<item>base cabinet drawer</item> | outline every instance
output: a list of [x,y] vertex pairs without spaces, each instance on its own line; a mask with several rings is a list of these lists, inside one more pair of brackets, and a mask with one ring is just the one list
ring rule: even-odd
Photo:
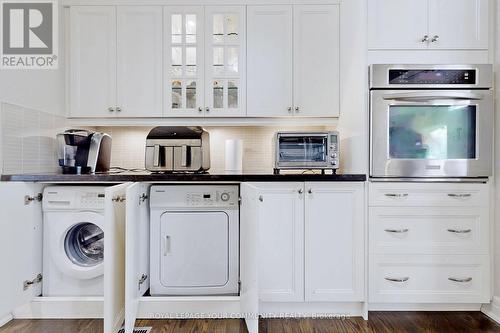
[[369,273],[369,302],[374,303],[484,303],[490,301],[490,264],[488,255],[471,256],[467,255],[371,255]]
[[393,207],[402,206],[429,206],[452,207],[485,206],[489,205],[489,184],[466,184],[462,183],[456,184],[445,183],[441,184],[417,183],[375,183],[370,183],[369,190],[369,206],[389,206]]
[[489,254],[489,211],[487,207],[467,207],[463,208],[455,207],[369,207],[369,232],[370,254],[377,254]]

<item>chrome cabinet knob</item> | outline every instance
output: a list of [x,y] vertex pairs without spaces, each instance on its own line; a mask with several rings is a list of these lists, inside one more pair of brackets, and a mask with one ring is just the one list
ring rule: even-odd
[[116,111],[119,112],[121,112],[122,111],[120,107],[116,107]]
[[300,109],[297,105],[295,108],[295,112],[299,112],[300,110]]
[[261,195],[260,194],[259,198],[258,198],[260,202],[263,202],[264,200],[263,196]]
[[433,43],[438,41],[439,40],[439,36],[438,35],[434,35],[431,40],[432,43],[433,41]]
[[206,112],[209,112],[210,110],[209,106],[208,108],[207,106],[205,109]]
[[424,35],[422,39],[419,41],[422,43],[428,42],[429,41],[429,37],[428,35]]
[[314,191],[310,188],[308,191],[309,194],[312,194],[313,192]]
[[298,188],[298,193],[301,194],[303,193],[303,189],[301,187],[299,190]]
[[108,111],[110,112],[114,112],[116,110],[112,107],[108,107]]
[[288,107],[287,110],[290,114],[292,111],[292,107]]
[[198,107],[198,111],[201,112],[203,112],[203,108],[202,107]]

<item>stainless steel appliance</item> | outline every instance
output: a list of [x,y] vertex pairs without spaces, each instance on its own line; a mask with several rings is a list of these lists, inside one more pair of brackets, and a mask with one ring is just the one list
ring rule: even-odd
[[334,130],[329,132],[278,132],[276,135],[276,148],[275,173],[279,173],[280,169],[311,169],[332,170],[333,174],[339,166],[339,134]]
[[210,167],[210,151],[209,134],[200,127],[183,127],[176,126],[172,127],[157,127],[151,130],[147,137],[146,144],[145,161],[146,169],[155,172],[206,172]]
[[58,161],[63,173],[72,174],[103,172],[109,171],[110,165],[112,139],[108,134],[77,129],[71,129],[57,135],[58,147]]
[[150,237],[150,292],[152,296],[159,295],[239,295],[239,196],[238,185],[153,185],[150,191],[151,222]]
[[493,118],[492,65],[371,65],[370,72],[370,175],[373,178],[426,178],[431,180],[437,178],[454,178],[487,177],[492,174]]

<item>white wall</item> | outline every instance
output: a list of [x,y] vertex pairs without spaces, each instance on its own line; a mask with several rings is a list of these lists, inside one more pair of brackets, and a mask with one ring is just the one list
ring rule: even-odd
[[0,101],[22,106],[54,114],[65,115],[64,103],[65,99],[64,78],[64,67],[65,63],[64,48],[64,23],[62,5],[59,8],[59,69],[55,70],[17,70],[13,69],[5,70],[0,70]]

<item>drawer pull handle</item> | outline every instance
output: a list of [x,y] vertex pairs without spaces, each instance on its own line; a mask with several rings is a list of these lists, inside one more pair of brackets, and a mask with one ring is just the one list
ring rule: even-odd
[[456,229],[447,229],[448,232],[462,234],[469,233],[473,230],[469,229],[458,230]]
[[385,277],[385,280],[393,282],[398,282],[400,283],[405,282],[409,280],[409,277],[397,278],[395,278]]
[[406,193],[386,193],[385,196],[393,198],[401,198],[408,197],[408,194]]
[[472,281],[472,277],[464,278],[460,279],[460,278],[449,277],[448,280],[455,282],[464,283]]
[[454,193],[449,193],[448,196],[454,198],[466,198],[471,197],[471,194],[469,193],[458,194]]
[[386,229],[383,231],[390,233],[405,233],[409,231],[409,229],[405,228],[403,229]]

